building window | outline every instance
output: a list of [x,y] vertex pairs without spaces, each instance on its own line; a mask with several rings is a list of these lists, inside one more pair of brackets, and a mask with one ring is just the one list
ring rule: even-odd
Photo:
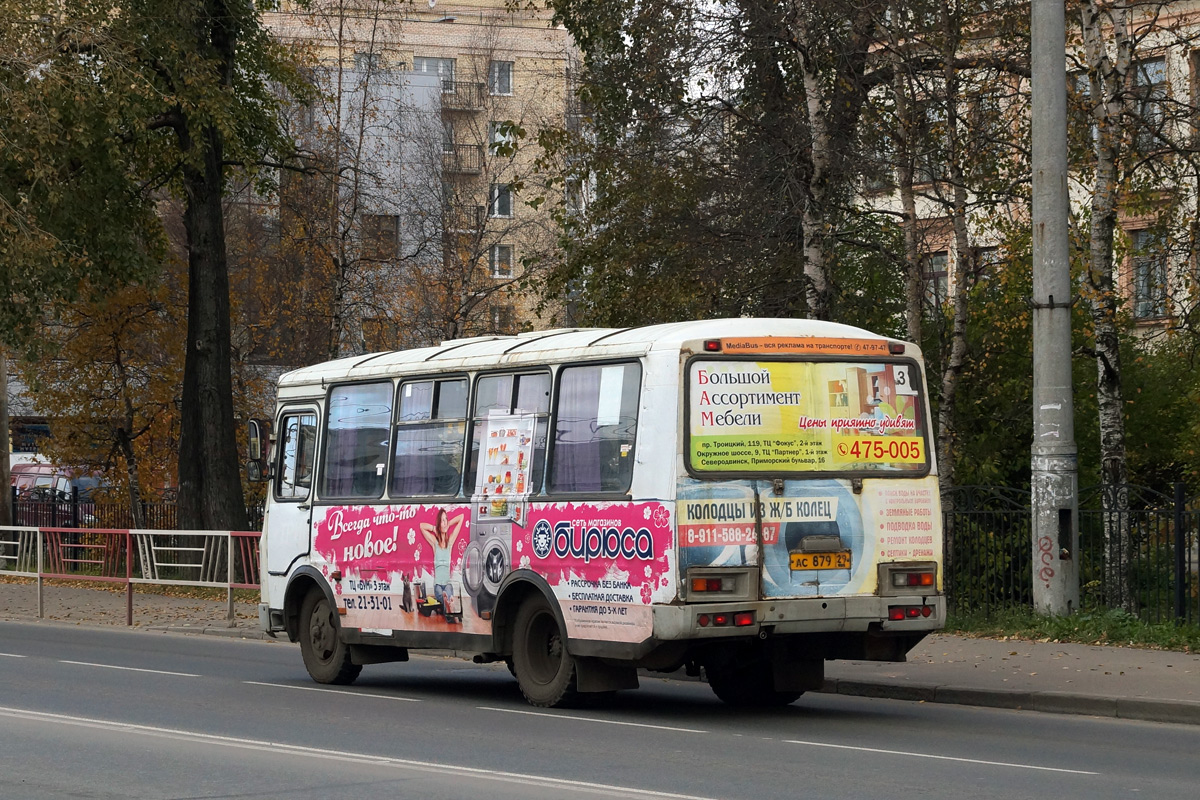
[[441,78],[442,93],[453,93],[455,89],[455,59],[423,57],[413,57],[413,71],[420,73],[436,75]]
[[492,278],[511,278],[513,274],[512,265],[512,245],[496,244],[491,247],[490,252],[490,270]]
[[989,246],[976,248],[975,269],[975,281],[990,280],[996,276],[1002,263],[1002,255],[999,247]]
[[938,311],[948,298],[948,251],[941,251],[925,256],[922,272],[922,276],[925,286],[925,295],[927,310]]
[[507,218],[512,216],[512,198],[510,185],[506,184],[492,184],[491,188],[490,199],[489,215],[493,217],[503,217]]
[[1165,119],[1165,107],[1168,97],[1167,84],[1166,63],[1164,58],[1155,58],[1138,62],[1133,66],[1134,74],[1134,89],[1137,106],[1134,137],[1137,150],[1143,154],[1151,152],[1159,146],[1159,139]]
[[867,193],[879,193],[891,191],[896,187],[893,169],[894,155],[888,134],[878,126],[871,126],[871,130],[865,131],[861,147],[863,159],[863,190]]
[[1132,268],[1133,314],[1137,320],[1161,319],[1167,315],[1167,261],[1160,237],[1147,230],[1137,230],[1130,233],[1132,244]]
[[363,257],[370,260],[383,261],[395,258],[399,243],[399,217],[395,215],[371,214],[364,214],[362,220]]
[[919,107],[918,135],[914,137],[913,145],[921,149],[913,153],[914,165],[913,181],[917,184],[929,184],[939,182],[945,178],[944,142],[946,134],[946,112],[942,100],[930,99]]
[[489,69],[489,90],[492,95],[512,95],[513,61],[491,61]]
[[365,75],[375,73],[382,69],[383,63],[381,54],[372,52],[357,52],[353,55],[355,71]]
[[398,349],[399,332],[396,323],[391,319],[385,316],[370,316],[362,318],[361,329],[363,348],[365,352],[378,352]]
[[442,143],[443,152],[448,153],[454,153],[456,150],[456,143],[454,126],[453,121],[449,118],[443,118],[442,123],[442,128],[443,132]]
[[567,178],[564,183],[564,200],[568,210],[574,213],[578,213],[584,210],[585,204],[582,179],[578,178]]
[[1191,121],[1193,138],[1197,136],[1200,132],[1200,96],[1200,50],[1193,50],[1189,55],[1189,93],[1191,110]]
[[490,121],[489,126],[489,149],[491,153],[511,154],[511,149],[516,145],[515,123],[511,121]]
[[491,307],[490,312],[492,332],[500,334],[509,334],[513,332],[515,315],[514,305],[508,304],[498,304]]

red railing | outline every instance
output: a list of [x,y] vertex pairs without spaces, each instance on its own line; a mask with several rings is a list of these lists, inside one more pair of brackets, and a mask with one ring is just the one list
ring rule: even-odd
[[134,584],[179,585],[226,589],[227,619],[232,627],[234,617],[233,589],[258,589],[260,532],[0,527],[0,575],[36,578],[38,591],[38,617],[43,617],[43,580],[48,579],[125,584],[127,599],[127,624],[132,626],[132,601]]

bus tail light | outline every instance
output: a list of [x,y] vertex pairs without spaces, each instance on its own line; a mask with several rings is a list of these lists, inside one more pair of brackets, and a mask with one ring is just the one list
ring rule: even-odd
[[878,583],[879,593],[885,596],[899,596],[917,594],[924,596],[939,594],[938,581],[938,564],[934,562],[884,562],[879,564]]
[[692,592],[730,592],[734,590],[736,586],[736,580],[732,577],[696,577],[691,579],[691,588]]
[[902,621],[908,619],[927,618],[931,616],[934,610],[932,606],[924,605],[919,606],[888,606],[888,617],[889,621]]
[[893,586],[900,587],[935,587],[935,574],[931,571],[922,571],[920,572],[898,572],[892,573],[892,580]]
[[731,612],[701,613],[696,618],[696,622],[699,627],[724,627],[728,626],[741,627],[747,627],[755,625],[755,612],[751,611]]
[[703,344],[703,349],[707,352],[720,352],[722,349],[722,344],[720,340],[705,340]]

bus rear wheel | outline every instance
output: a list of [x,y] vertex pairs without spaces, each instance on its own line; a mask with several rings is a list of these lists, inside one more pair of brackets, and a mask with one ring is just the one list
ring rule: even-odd
[[711,689],[720,700],[731,706],[745,708],[766,708],[781,707],[791,704],[802,695],[804,691],[775,691],[770,661],[761,660],[744,665],[707,665],[705,671]]
[[575,661],[566,650],[566,638],[549,603],[539,595],[527,599],[519,608],[515,619],[512,661],[515,674],[522,693],[530,704],[539,707],[558,707],[572,703],[576,698],[576,672]]
[[344,685],[353,683],[363,668],[351,661],[349,647],[339,636],[335,609],[323,592],[314,588],[305,598],[301,606],[299,639],[303,661],[310,676],[318,683]]

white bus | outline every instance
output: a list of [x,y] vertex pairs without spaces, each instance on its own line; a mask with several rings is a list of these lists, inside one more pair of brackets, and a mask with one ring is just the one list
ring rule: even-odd
[[[476,653],[476,662],[506,661],[528,702],[540,707],[569,703],[579,694],[636,688],[639,670],[702,672],[718,697],[733,705],[783,705],[822,685],[825,659],[902,661],[912,645],[944,623],[941,516],[922,361],[917,347],[843,325],[805,320],[727,319],[623,329],[565,329],[451,341],[429,348],[351,357],[289,372],[280,378],[271,455],[250,465],[270,485],[261,550],[261,627],[299,642],[307,671],[318,683],[350,683],[366,664],[407,660],[409,648],[445,648]],[[251,456],[263,450],[252,434]]]

